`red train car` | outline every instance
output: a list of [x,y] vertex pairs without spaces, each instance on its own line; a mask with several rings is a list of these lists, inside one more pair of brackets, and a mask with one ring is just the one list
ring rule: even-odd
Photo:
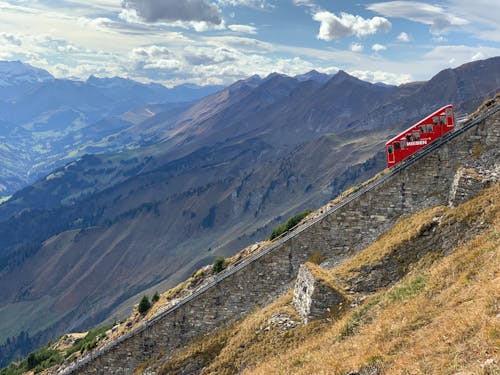
[[387,142],[386,145],[387,167],[391,167],[405,159],[420,149],[453,129],[455,124],[453,106],[451,105],[446,105],[409,128]]

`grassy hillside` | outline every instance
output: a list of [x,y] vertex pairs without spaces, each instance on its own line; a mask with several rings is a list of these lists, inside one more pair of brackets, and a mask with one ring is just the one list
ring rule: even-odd
[[470,239],[453,248],[450,254],[445,256],[439,247],[408,264],[408,273],[399,282],[370,294],[350,293],[354,303],[334,315],[306,324],[296,324],[300,321],[291,304],[291,292],[264,308],[214,334],[196,339],[173,358],[166,357],[145,364],[137,373],[149,367],[158,370],[160,374],[200,373],[205,374],[345,374],[352,370],[367,374],[500,374],[500,368],[500,220],[499,213],[500,184],[484,191],[480,196],[453,209],[445,207],[432,208],[402,220],[375,243],[337,268],[328,271],[331,278],[348,280],[361,266],[376,263],[396,249],[418,239],[423,230],[440,216],[440,227],[460,223],[465,225],[469,233],[461,233]]

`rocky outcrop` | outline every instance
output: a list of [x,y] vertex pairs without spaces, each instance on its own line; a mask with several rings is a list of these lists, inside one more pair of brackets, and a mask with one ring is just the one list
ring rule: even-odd
[[451,207],[455,207],[461,203],[472,198],[478,194],[483,188],[487,187],[490,183],[498,181],[498,173],[495,171],[486,169],[460,168],[455,175],[451,188],[448,205]]
[[343,293],[333,285],[327,273],[323,271],[320,267],[310,263],[306,263],[300,266],[294,290],[293,303],[297,312],[304,323],[308,323],[312,319],[320,318],[330,313],[340,310],[345,305],[347,300]]

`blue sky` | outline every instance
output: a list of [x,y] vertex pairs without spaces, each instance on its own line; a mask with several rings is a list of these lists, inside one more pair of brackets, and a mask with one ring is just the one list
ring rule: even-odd
[[489,0],[451,0],[435,3],[420,1],[372,1],[368,2],[309,0],[0,0],[0,60],[20,60],[45,69],[56,76],[85,79],[92,74],[99,76],[122,76],[146,82],[157,81],[170,86],[183,83],[212,84],[226,84],[254,74],[265,75],[275,71],[290,75],[301,74],[313,69],[329,73],[342,69],[362,79],[397,84],[430,78],[440,70],[476,60],[500,55],[500,2]]

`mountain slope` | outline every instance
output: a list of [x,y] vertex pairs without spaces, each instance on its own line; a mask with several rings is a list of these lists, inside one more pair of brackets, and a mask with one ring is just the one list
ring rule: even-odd
[[435,207],[403,219],[377,241],[352,258],[348,258],[338,267],[323,271],[317,266],[309,265],[319,277],[328,279],[339,289],[339,278],[349,279],[355,271],[363,274],[357,277],[370,284],[370,272],[378,260],[392,249],[419,248],[417,242],[426,236],[425,229],[433,226],[435,233],[438,220],[444,226],[462,221],[464,235],[467,240],[445,251],[437,246],[412,261],[413,255],[403,250],[398,256],[400,262],[409,261],[411,271],[399,281],[386,288],[378,288],[370,293],[355,293],[351,290],[345,290],[348,303],[338,311],[333,310],[323,318],[304,324],[292,305],[292,291],[269,305],[215,333],[195,339],[174,356],[168,356],[145,363],[139,372],[154,371],[159,374],[232,374],[236,373],[255,374],[380,373],[403,374],[410,370],[415,374],[468,372],[492,374],[500,370],[497,362],[498,342],[496,315],[500,312],[492,297],[498,294],[498,266],[493,260],[500,256],[500,247],[497,232],[500,224],[498,212],[499,184],[482,192],[480,196],[455,208]]
[[[136,301],[135,294],[155,285],[160,290],[167,289],[219,255],[230,255],[245,245],[262,239],[284,218],[310,207],[317,207],[332,198],[346,187],[364,180],[384,167],[383,143],[407,117],[424,110],[412,107],[411,112],[395,107],[396,116],[390,104],[412,95],[425,109],[434,105],[428,95],[417,96],[421,84],[403,88],[383,87],[362,82],[340,72],[323,85],[313,81],[300,81],[277,75],[261,80],[256,77],[236,84],[203,100],[179,115],[177,121],[170,122],[160,115],[148,120],[148,126],[163,131],[164,142],[146,147],[115,154],[90,155],[60,168],[31,186],[20,191],[0,207],[0,285],[1,314],[5,317],[14,315],[22,307],[43,306],[43,312],[54,319],[42,327],[31,316],[14,323],[0,318],[0,336],[5,338],[19,333],[24,327],[44,341],[62,331],[83,329],[124,311]],[[351,120],[355,118],[364,119],[368,113],[376,113],[385,119],[378,127],[360,121],[354,132]],[[315,120],[306,126],[304,120],[311,114]],[[343,93],[351,95],[352,101],[345,100]],[[492,87],[487,83],[484,96]]]
[[[178,352],[158,356],[140,365],[134,373],[180,374],[289,373],[345,373],[352,371],[375,373],[405,373],[410,369],[416,373],[466,371],[472,373],[494,373],[498,372],[495,317],[499,311],[493,300],[498,291],[496,260],[500,250],[497,233],[499,227],[498,202],[500,187],[498,183],[480,192],[478,196],[454,208],[432,207],[400,219],[396,224],[369,246],[355,255],[326,270],[309,263],[308,268],[320,280],[341,291],[347,301],[337,309],[333,308],[324,316],[304,324],[292,304],[292,291],[263,308],[255,310],[213,333],[196,337],[183,345]],[[214,277],[210,266],[191,275],[187,281],[163,295],[144,316],[135,311],[126,322],[112,328],[93,329],[83,343],[96,337],[95,332],[107,332],[93,341],[100,346],[128,332],[138,323],[154,317],[175,301],[176,296],[200,285],[200,279]],[[68,334],[48,346],[61,358],[68,357],[67,365],[78,359],[78,351],[88,351]],[[395,278],[382,286],[376,283],[380,268]],[[226,267],[253,253],[249,247],[227,263]],[[360,282],[371,289],[359,289]],[[16,371],[16,364],[9,366],[9,371]],[[392,258],[399,267],[386,261]],[[52,368],[49,373],[56,373],[58,369]],[[7,375],[19,372],[3,372]],[[23,360],[20,368],[27,365]]]

